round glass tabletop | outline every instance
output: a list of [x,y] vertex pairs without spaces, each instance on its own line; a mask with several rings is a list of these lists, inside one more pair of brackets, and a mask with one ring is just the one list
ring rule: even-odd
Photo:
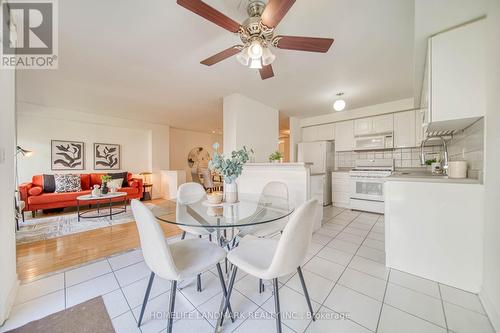
[[206,196],[185,200],[189,203],[181,203],[177,200],[175,212],[165,212],[160,211],[154,212],[157,219],[163,222],[187,227],[220,228],[243,227],[273,222],[289,216],[295,210],[289,206],[288,200],[279,197],[254,194],[239,194],[239,202],[234,204],[224,203],[216,205],[208,203]]

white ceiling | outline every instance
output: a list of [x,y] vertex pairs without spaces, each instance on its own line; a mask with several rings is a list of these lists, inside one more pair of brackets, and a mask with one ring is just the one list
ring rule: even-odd
[[[18,74],[18,101],[168,124],[177,127],[201,130],[222,128],[222,97],[235,92],[239,92],[280,110],[287,115],[307,116],[329,113],[336,93],[343,90],[349,109],[411,97],[414,93],[414,0],[298,0],[278,27],[277,34],[329,37],[336,39],[328,54],[275,50],[277,59],[273,65],[276,77],[262,82],[258,73],[242,66],[233,58],[211,67],[204,67],[199,61],[239,42],[238,37],[177,5],[174,0],[106,0],[59,0],[59,70],[23,70]],[[206,0],[210,4],[239,22],[245,18],[245,0]]]

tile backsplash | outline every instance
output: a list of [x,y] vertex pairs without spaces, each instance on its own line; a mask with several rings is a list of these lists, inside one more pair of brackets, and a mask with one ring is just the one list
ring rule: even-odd
[[[383,150],[356,152],[352,151],[344,152],[336,152],[335,168],[350,168],[354,166],[355,160],[362,159],[394,159],[395,167],[398,168],[425,168],[425,166],[421,166],[420,161],[420,147],[415,147],[411,148],[398,148],[387,150]],[[430,159],[434,156],[442,153],[443,151],[442,146],[430,146],[424,148],[427,158]]]
[[449,160],[466,160],[468,164],[468,177],[471,178],[482,179],[483,174],[484,148],[484,118],[482,118],[462,131],[454,134],[452,139],[448,143]]

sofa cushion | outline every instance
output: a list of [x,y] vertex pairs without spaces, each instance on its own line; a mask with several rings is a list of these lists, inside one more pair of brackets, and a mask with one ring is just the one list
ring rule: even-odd
[[108,173],[108,174],[111,178],[112,179],[123,179],[121,187],[126,187],[128,183],[128,172],[123,172],[119,173]]
[[75,174],[55,174],[54,176],[56,187],[56,191],[54,191],[58,193],[75,192],[81,192],[81,180],[79,175]]
[[81,189],[84,190],[89,190],[91,189],[90,184],[90,175],[88,174],[80,174],[81,184]]
[[91,174],[90,175],[90,185],[91,189],[94,185],[98,185],[101,186],[102,184],[102,182],[101,177],[107,174],[105,173],[93,173]]
[[125,192],[129,195],[132,195],[139,194],[140,190],[138,188],[134,187],[123,187],[119,189],[118,188],[118,192]]
[[28,197],[28,204],[32,205],[49,204],[57,202],[76,201],[76,198],[79,196],[92,193],[89,191],[82,191],[80,192],[55,193],[43,193],[37,196],[32,196]]
[[44,192],[48,193],[52,193],[56,191],[56,186],[55,179],[54,175],[52,175],[44,174],[43,177],[43,185],[42,185]]
[[28,194],[31,196],[35,196],[39,195],[43,192],[43,188],[39,186],[35,186],[33,187],[28,190]]

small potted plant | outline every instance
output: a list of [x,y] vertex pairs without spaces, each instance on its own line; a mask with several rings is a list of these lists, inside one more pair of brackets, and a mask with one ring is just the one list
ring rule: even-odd
[[108,175],[104,175],[102,176],[101,177],[102,184],[101,189],[101,193],[104,195],[108,193],[109,189],[107,185],[107,184],[112,178],[112,177]]
[[283,161],[283,154],[279,151],[275,151],[269,155],[269,162],[274,163],[282,163]]
[[248,150],[245,146],[241,149],[237,151],[232,151],[231,156],[227,157],[217,152],[219,145],[218,143],[214,143],[213,147],[215,151],[213,154],[212,159],[209,163],[209,169],[217,172],[224,177],[224,201],[230,203],[234,203],[238,201],[238,193],[236,179],[241,175],[242,171],[243,165],[248,162],[253,151],[252,149]]

